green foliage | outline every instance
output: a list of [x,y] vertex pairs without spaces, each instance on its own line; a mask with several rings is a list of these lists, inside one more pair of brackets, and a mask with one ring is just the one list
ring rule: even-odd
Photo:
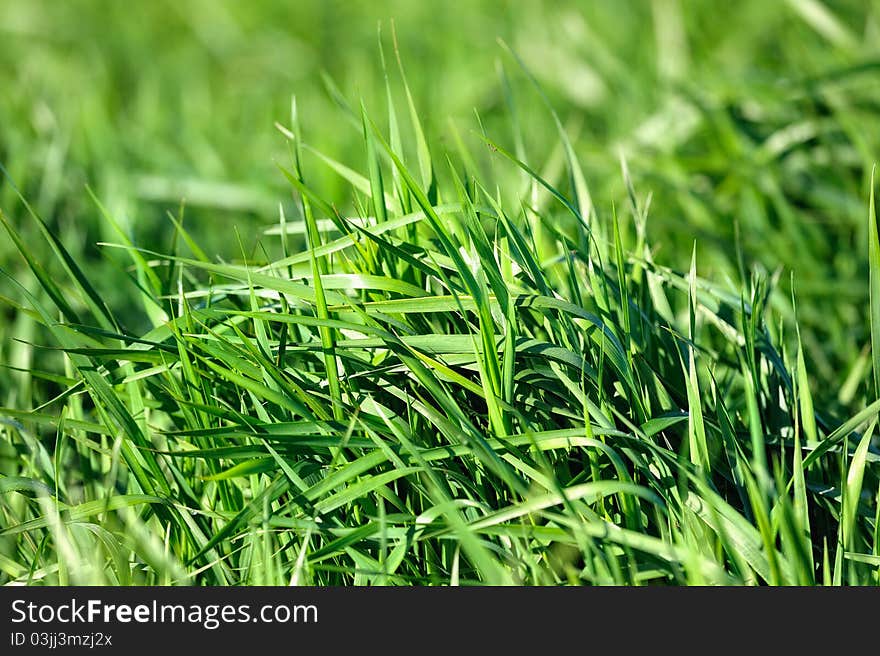
[[[114,70],[101,71],[78,119],[60,118],[48,134],[27,134],[24,106],[0,110],[0,154],[4,156],[2,291],[12,319],[4,329],[0,455],[0,583],[421,585],[520,584],[880,584],[880,452],[877,448],[878,228],[869,166],[877,145],[877,89],[861,83],[877,67],[871,50],[880,14],[866,5],[832,12],[819,2],[745,3],[735,10],[661,1],[545,14],[528,2],[504,29],[501,81],[475,88],[486,52],[470,59],[454,28],[494,25],[489,5],[475,4],[472,16],[445,15],[448,29],[419,32],[417,2],[395,5],[394,68],[381,49],[363,84],[356,112],[333,83],[321,100],[302,92],[268,148],[270,92],[195,109],[228,74],[209,61],[249,53],[268,66],[302,47],[309,34],[275,33],[275,53],[263,23],[281,9],[222,4],[200,23],[190,4],[175,10],[155,72],[133,83],[133,98],[116,98]],[[113,33],[84,58],[127,70],[167,8],[136,7],[144,22]],[[138,145],[112,128],[147,118],[158,134],[176,122],[178,149],[190,149],[190,167],[179,186],[168,141]],[[193,53],[178,116],[154,98],[180,53]],[[343,31],[312,48],[334,48],[336,66],[363,54]],[[35,43],[30,52],[51,62],[41,78],[53,94],[65,87],[51,48]],[[20,153],[31,142],[70,160],[39,170]],[[54,166],[96,177],[94,194],[64,187]],[[70,229],[70,217],[87,222],[87,238],[103,234],[102,261]],[[264,122],[242,136],[223,132],[236,110]],[[743,85],[735,82],[749,67],[728,60],[749,51],[768,55]],[[24,8],[4,29],[27,41],[34,15]],[[435,111],[456,112],[470,103],[478,118],[445,125]],[[345,9],[338,15],[370,33],[365,10]],[[450,70],[408,57],[417,42]],[[302,9],[305,23],[323,15],[317,2]],[[18,103],[36,96],[22,73]],[[127,216],[134,206],[147,216],[135,231]],[[766,273],[779,266],[792,270],[794,294],[786,277]],[[245,26],[261,35],[240,52]],[[741,29],[716,34],[726,16]],[[254,161],[271,149],[275,169]],[[151,216],[168,211],[165,234]]]

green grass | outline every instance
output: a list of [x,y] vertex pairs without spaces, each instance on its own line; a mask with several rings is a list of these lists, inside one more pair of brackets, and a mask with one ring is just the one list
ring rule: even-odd
[[[7,309],[0,417],[0,582],[43,584],[666,584],[880,585],[879,300],[880,251],[871,167],[880,142],[876,36],[880,13],[873,4],[745,3],[735,9],[660,1],[611,8],[567,6],[553,14],[534,2],[500,25],[490,2],[423,34],[421,10],[395,5],[396,41],[361,8],[328,13],[309,5],[291,31],[269,29],[280,8],[229,6],[205,16],[140,8],[139,26],[111,13],[104,24],[124,29],[75,52],[105,71],[91,80],[78,118],[60,112],[52,99],[89,67],[62,70],[22,9],[8,30],[46,60],[41,97],[27,74],[14,80],[21,93],[0,126],[0,152],[6,172],[0,202],[9,243],[0,254],[0,291]],[[253,70],[271,70],[311,37],[345,90],[316,96],[306,72],[292,109],[259,77],[238,107],[225,90],[236,58],[261,54]],[[131,96],[116,97],[133,57],[143,56],[162,27],[168,36],[154,72],[133,82]],[[160,143],[113,131],[147,120]],[[354,28],[310,34],[307,28],[332,19]],[[457,27],[480,42],[497,33],[504,41],[471,49]],[[169,88],[181,93],[179,114],[159,100]],[[73,187],[61,172],[89,180],[91,190]],[[29,143],[41,154],[42,168],[21,153]],[[187,70],[171,74],[182,53],[194,56]],[[234,131],[236,110],[248,119],[246,134]]]

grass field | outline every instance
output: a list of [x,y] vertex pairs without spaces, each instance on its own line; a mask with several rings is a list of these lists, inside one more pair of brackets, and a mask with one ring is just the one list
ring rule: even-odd
[[619,584],[878,585],[880,580],[880,241],[873,168],[880,152],[880,3],[871,0],[714,3],[697,1],[368,3],[306,2],[0,2],[0,216],[7,236],[0,249],[0,584],[335,585]]

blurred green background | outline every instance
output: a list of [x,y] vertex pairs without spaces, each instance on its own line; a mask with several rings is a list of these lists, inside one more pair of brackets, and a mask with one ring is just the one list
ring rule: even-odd
[[[640,199],[651,198],[647,233],[659,263],[685,267],[696,239],[700,274],[742,288],[743,272],[756,267],[780,276],[773,302],[786,318],[793,318],[790,279],[794,275],[799,317],[818,396],[829,406],[846,406],[867,377],[868,356],[866,227],[868,178],[880,147],[880,4],[872,0],[715,3],[711,1],[556,2],[522,1],[419,2],[255,1],[52,2],[0,0],[0,163],[115,305],[124,308],[126,299],[113,292],[120,265],[94,243],[113,237],[84,188],[88,184],[141,246],[162,250],[171,236],[171,223],[164,217],[186,198],[186,221],[208,254],[230,258],[241,254],[232,227],[250,249],[262,228],[277,221],[278,203],[290,202],[290,189],[275,165],[287,159],[286,142],[273,123],[289,124],[291,97],[295,94],[307,142],[358,170],[364,161],[361,130],[344,103],[358,111],[361,98],[372,116],[385,117],[385,91],[379,32],[395,94],[400,90],[390,29],[393,20],[402,61],[433,149],[452,148],[459,133],[488,167],[510,169],[479,144],[479,126],[495,141],[513,150],[521,133],[524,157],[532,167],[552,175],[560,147],[550,112],[500,39],[511,47],[534,75],[571,136],[584,168],[598,214],[627,206],[620,160],[624,156]],[[0,361],[27,369],[41,353],[11,337],[40,342],[26,316],[5,303]],[[353,203],[329,169],[311,159],[307,173],[333,203],[350,210]],[[7,179],[0,183],[0,208],[24,230],[35,250],[43,249]],[[18,373],[0,372],[0,404],[25,408],[35,401]],[[0,239],[0,266],[35,290],[13,246]],[[15,286],[1,282],[0,295],[18,298]],[[521,178],[507,171],[512,194]]]

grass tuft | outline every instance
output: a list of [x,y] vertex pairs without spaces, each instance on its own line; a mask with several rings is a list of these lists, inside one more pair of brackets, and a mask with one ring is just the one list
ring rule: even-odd
[[[186,183],[197,205],[180,204],[179,187],[141,180],[141,190],[173,200],[165,241],[133,232],[121,196],[107,180],[75,205],[77,216],[94,216],[103,263],[84,255],[50,202],[50,186],[32,203],[29,185],[0,190],[0,220],[11,238],[0,275],[14,323],[1,380],[11,382],[0,410],[0,584],[296,585],[669,584],[752,585],[880,585],[880,452],[876,444],[880,388],[880,240],[873,181],[864,195],[859,168],[874,142],[857,130],[869,91],[851,82],[873,66],[848,18],[818,2],[790,2],[774,26],[798,24],[824,58],[810,76],[751,82],[752,98],[735,87],[691,87],[687,71],[714,48],[696,37],[691,12],[650,7],[651,32],[677,43],[655,72],[625,71],[619,52],[597,36],[595,60],[566,69],[581,82],[553,79],[551,61],[519,55],[518,43],[502,38],[503,54],[518,66],[502,73],[499,107],[481,107],[466,131],[439,127],[420,75],[404,75],[403,32],[392,32],[396,71],[381,57],[375,87],[352,105],[331,81],[332,115],[308,116],[311,99],[292,104],[289,126],[276,121],[285,149],[264,195],[229,184]],[[621,101],[604,109],[608,139],[593,151],[576,136],[583,126],[570,104],[598,102],[613,80]],[[868,257],[855,264],[843,245],[860,233],[868,206]],[[664,100],[648,114],[632,118],[648,85]],[[346,152],[334,154],[329,124],[351,133]],[[180,129],[207,161],[211,147],[194,128]],[[225,219],[245,206],[255,215],[236,223],[237,241]],[[786,58],[797,47],[783,29],[777,45]],[[227,245],[200,236],[206,217]],[[547,56],[563,61],[564,30]],[[839,210],[846,227],[818,222]],[[741,225],[735,250],[725,226]],[[637,25],[640,8],[620,9]]]

